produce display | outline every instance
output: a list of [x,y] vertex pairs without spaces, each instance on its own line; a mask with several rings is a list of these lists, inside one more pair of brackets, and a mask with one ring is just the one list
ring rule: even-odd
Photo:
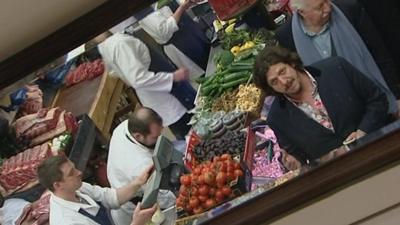
[[232,159],[231,154],[224,154],[219,157],[217,156],[212,159],[212,161],[207,161],[194,167],[191,174],[184,175],[180,177],[180,181],[181,185],[178,196],[176,200],[176,204],[178,211],[182,209],[189,215],[201,213],[235,196],[238,191],[231,188],[236,184],[238,179],[244,176],[244,173],[239,163]]
[[226,92],[223,94],[213,102],[211,109],[214,112],[219,111],[223,111],[228,112],[237,109],[244,112],[251,112],[255,113],[259,111],[261,106],[262,96],[262,91],[253,84],[245,85],[241,84],[236,90]]
[[196,160],[200,162],[211,160],[213,157],[222,155],[223,154],[228,153],[232,155],[237,155],[243,153],[245,146],[246,134],[239,131],[234,132],[230,132],[226,133],[222,138],[216,139],[207,140],[200,142],[200,144],[195,147],[193,152]]
[[262,93],[260,89],[255,86],[254,84],[249,84],[251,85],[241,85],[240,84],[238,93],[236,95],[237,99],[236,103],[237,109],[238,109],[245,112],[254,112],[259,110],[260,109],[262,97]]

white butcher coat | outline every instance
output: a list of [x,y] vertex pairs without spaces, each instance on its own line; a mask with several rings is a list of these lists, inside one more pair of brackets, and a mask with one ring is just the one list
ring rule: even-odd
[[107,67],[113,69],[116,75],[128,85],[134,88],[143,106],[149,107],[158,113],[162,117],[164,126],[168,126],[178,121],[187,111],[185,107],[170,93],[173,83],[173,73],[161,72],[155,73],[148,70],[151,62],[151,58],[147,46],[140,40],[132,36],[119,33],[116,33],[98,45],[98,49],[104,60]]
[[[108,156],[107,171],[107,176],[112,188],[118,188],[125,185],[143,173],[149,166],[153,164],[152,157],[153,151],[137,142],[129,133],[128,128],[128,120],[125,120],[114,129],[111,139]],[[136,206],[132,202],[127,202],[117,210],[112,210],[111,213],[115,225],[128,225],[130,224],[133,212]],[[172,192],[164,190],[160,190],[160,194],[158,196],[158,202],[161,208],[166,208],[175,204],[176,199]],[[143,187],[137,192],[137,196],[142,196],[145,186],[141,186]]]

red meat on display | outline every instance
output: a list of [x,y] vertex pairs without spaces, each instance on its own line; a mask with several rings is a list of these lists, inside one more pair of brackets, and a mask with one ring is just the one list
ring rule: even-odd
[[30,146],[34,146],[40,144],[66,132],[74,134],[77,130],[78,126],[77,121],[73,115],[69,112],[67,112],[58,107],[49,110],[47,109],[43,109],[36,113],[19,118],[16,122],[15,127],[17,139],[22,143],[26,143]]
[[24,102],[20,107],[20,113],[22,116],[35,113],[42,109],[43,105],[43,94],[38,85],[30,84],[31,85],[26,85],[25,88],[27,89],[26,98]]
[[48,143],[45,143],[26,150],[4,161],[3,165],[0,169],[0,190],[3,195],[6,196],[19,190],[28,188],[38,183],[37,172],[37,168],[42,161],[53,155],[50,147]]
[[103,60],[99,59],[96,60],[92,62],[89,62],[80,64],[77,68],[69,72],[66,77],[66,86],[70,86],[76,84],[85,80],[89,80],[101,75],[104,73],[104,64]]

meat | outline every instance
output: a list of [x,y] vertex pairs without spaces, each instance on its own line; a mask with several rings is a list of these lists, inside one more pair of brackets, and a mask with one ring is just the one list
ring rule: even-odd
[[16,122],[15,127],[17,139],[21,141],[26,140],[30,140],[46,132],[55,128],[57,124],[60,115],[62,111],[60,107],[57,107],[49,110],[45,109],[40,110],[37,114],[31,114],[24,117],[19,118]]
[[97,59],[96,61],[90,62],[80,64],[77,68],[71,71],[67,74],[65,82],[67,87],[76,84],[85,80],[89,80],[101,75],[104,73],[104,64],[103,60],[99,59]]
[[0,190],[3,195],[6,196],[34,183],[35,185],[37,182],[37,168],[42,161],[53,155],[50,147],[48,143],[44,143],[44,144],[33,147],[22,152],[17,155],[10,158],[5,161],[0,169]]
[[69,112],[67,112],[58,107],[49,110],[45,109],[41,109],[40,111],[35,114],[33,114],[22,117],[16,121],[15,126],[16,133],[17,139],[20,143],[24,143],[30,146],[34,146],[49,140],[65,132],[75,133],[78,127],[77,121],[73,115]]
[[26,97],[24,102],[20,107],[20,115],[23,116],[30,114],[32,114],[38,112],[43,106],[43,94],[38,85],[31,84],[24,87],[27,89]]

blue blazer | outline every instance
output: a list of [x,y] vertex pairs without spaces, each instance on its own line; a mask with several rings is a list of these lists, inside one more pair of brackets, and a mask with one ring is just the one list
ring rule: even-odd
[[308,116],[302,111],[282,96],[275,98],[270,110],[267,121],[269,125],[274,131],[277,137],[280,146],[298,159],[303,163],[307,160],[314,160],[326,154],[330,151],[341,146],[346,137],[351,133],[359,129],[367,133],[367,134],[384,126],[388,118],[387,111],[388,104],[384,93],[369,79],[344,59],[340,57],[331,57],[305,68],[316,79],[318,91],[333,124],[335,133],[324,127]]

